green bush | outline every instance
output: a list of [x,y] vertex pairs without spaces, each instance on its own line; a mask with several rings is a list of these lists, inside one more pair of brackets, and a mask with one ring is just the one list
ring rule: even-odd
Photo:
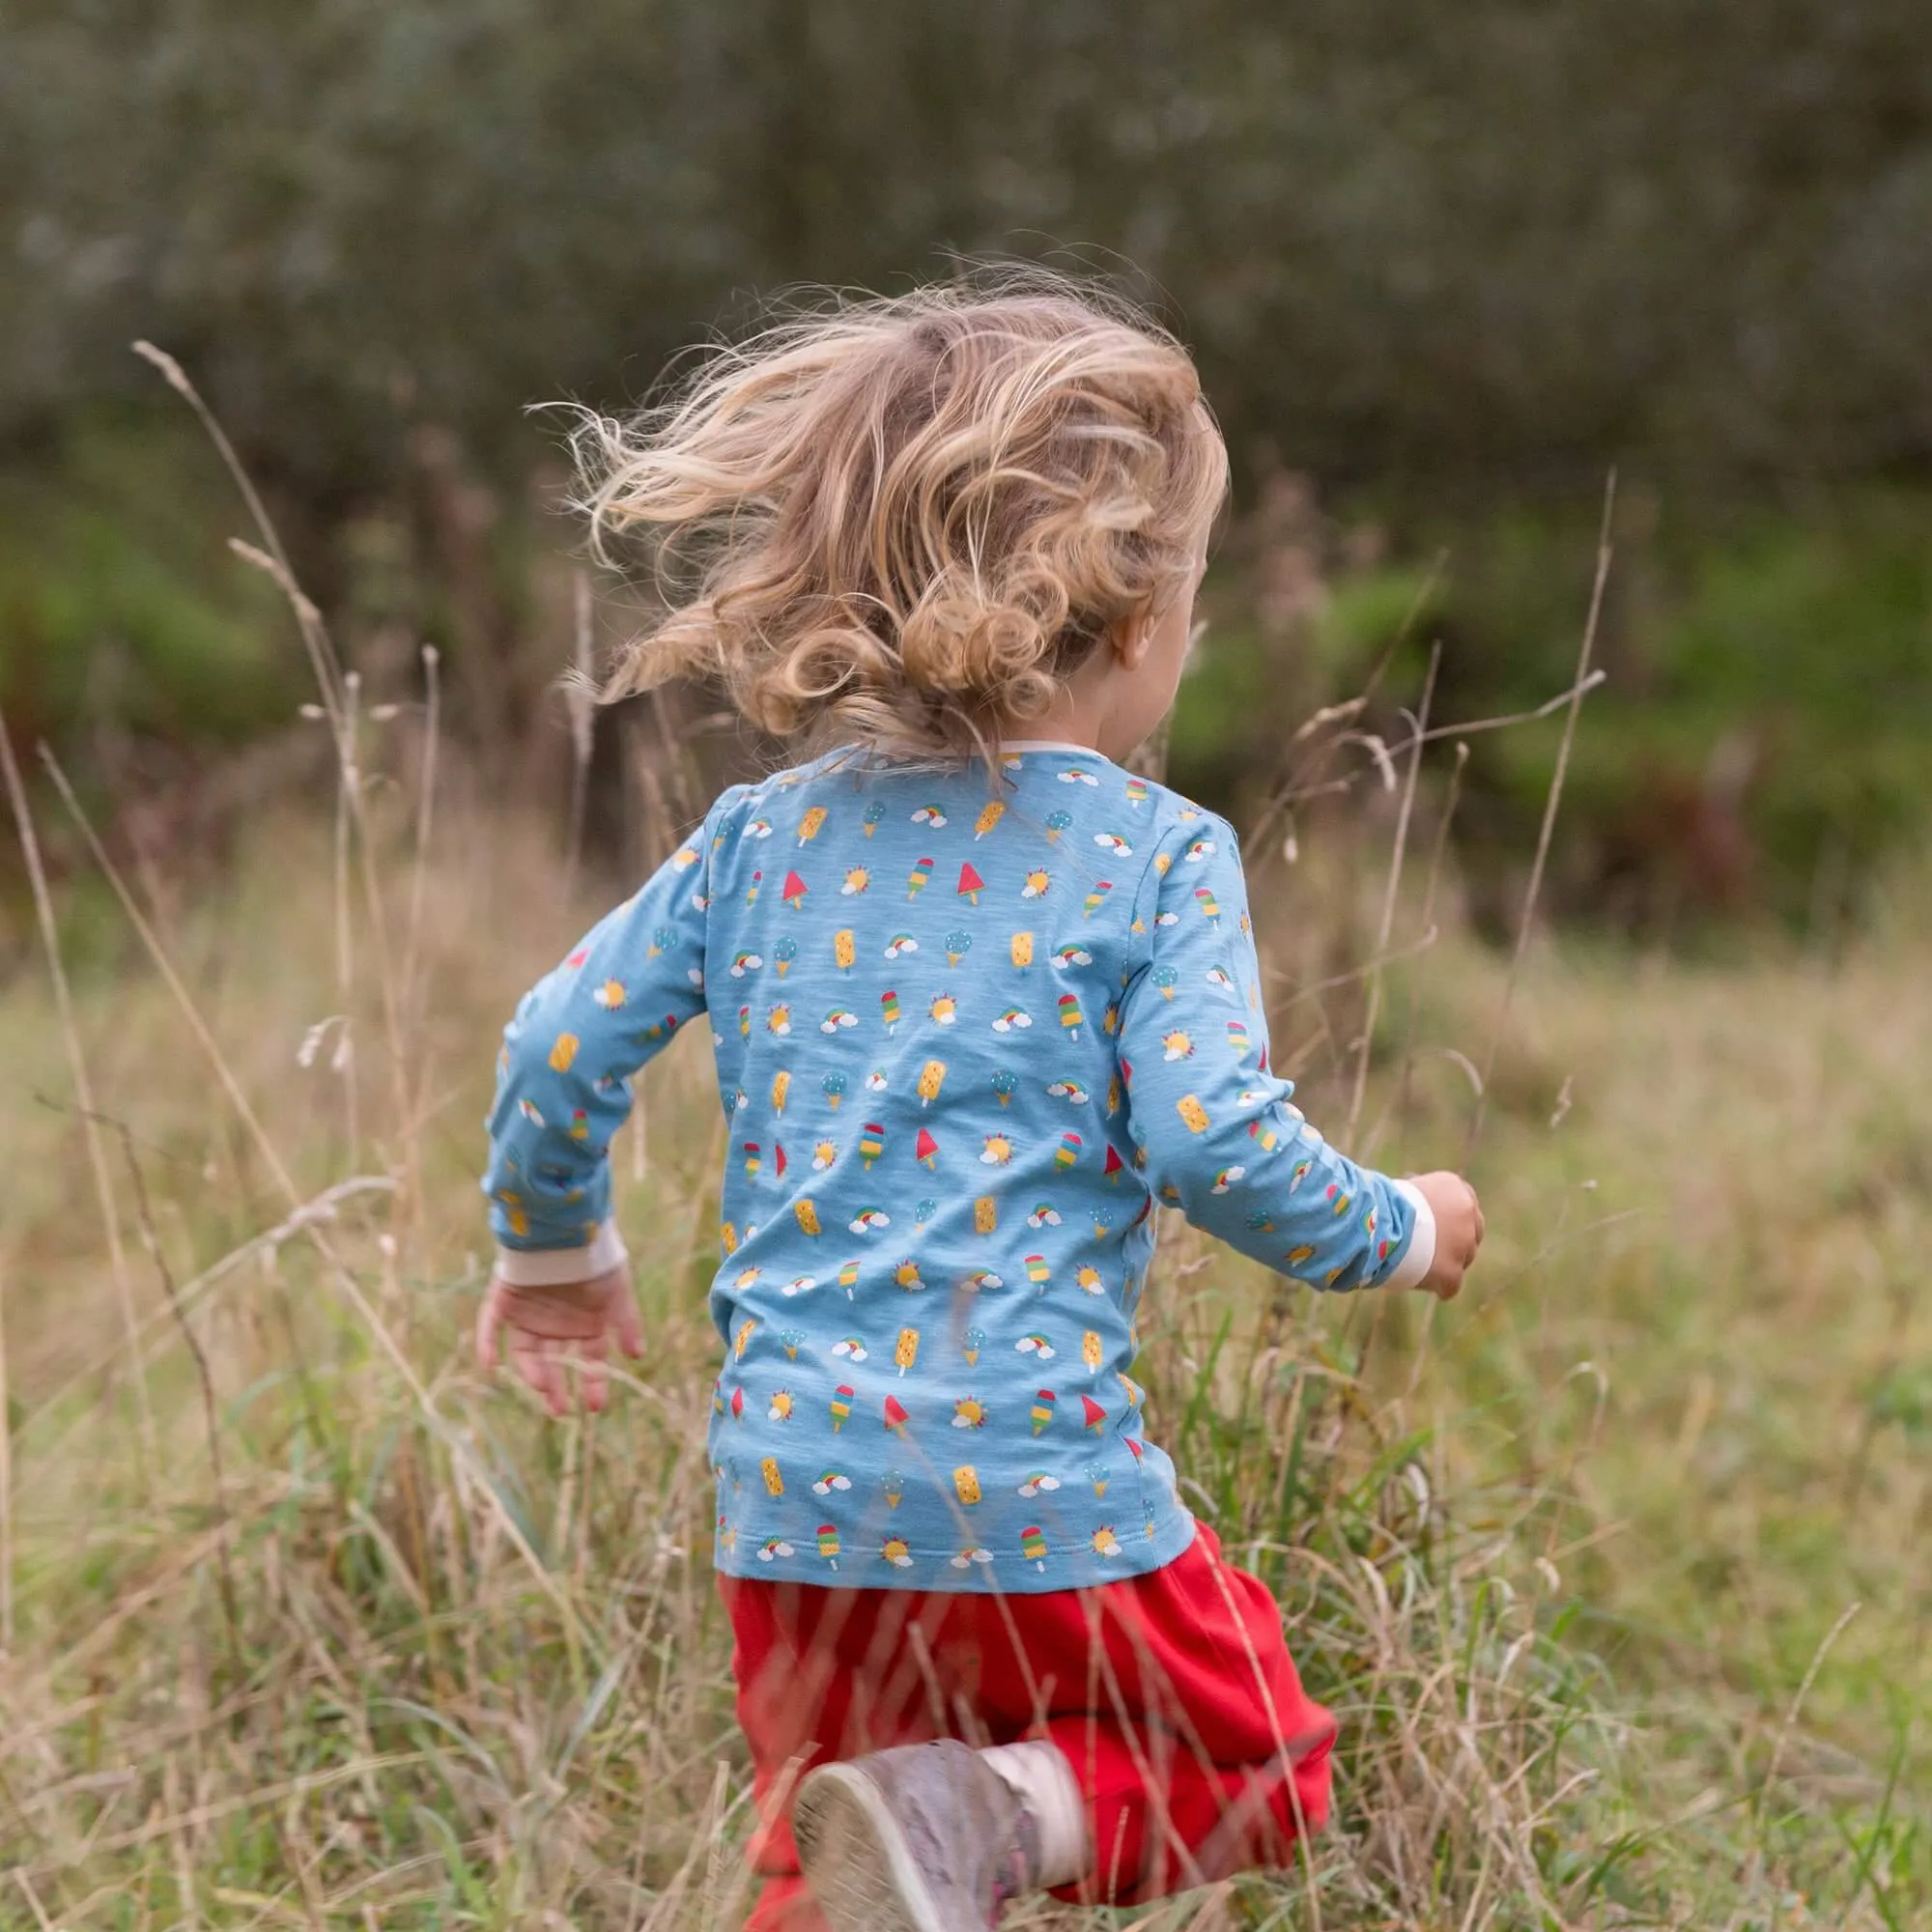
[[34,476],[0,474],[0,696],[18,738],[47,737],[64,754],[101,735],[144,738],[200,750],[239,742],[286,718],[298,698],[298,664],[286,609],[274,587],[227,550],[225,536],[243,528],[231,490],[197,430],[111,417],[74,423]]

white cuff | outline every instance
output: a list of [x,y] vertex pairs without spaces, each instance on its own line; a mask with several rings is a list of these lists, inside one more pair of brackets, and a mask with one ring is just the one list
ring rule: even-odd
[[586,1246],[562,1249],[514,1250],[498,1244],[495,1270],[497,1277],[514,1288],[540,1288],[571,1285],[588,1280],[623,1264],[628,1259],[627,1249],[613,1220],[602,1223],[593,1241]]
[[1391,1184],[1410,1205],[1414,1213],[1414,1227],[1409,1247],[1398,1268],[1383,1285],[1386,1290],[1399,1291],[1417,1287],[1429,1273],[1435,1259],[1436,1240],[1435,1217],[1426,1197],[1409,1181],[1395,1179]]

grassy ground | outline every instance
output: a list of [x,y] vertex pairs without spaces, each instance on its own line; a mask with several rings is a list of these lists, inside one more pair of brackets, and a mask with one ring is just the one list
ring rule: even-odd
[[[615,1153],[651,1349],[605,1419],[552,1428],[514,1388],[479,1381],[463,1346],[485,1258],[473,1176],[495,1028],[582,919],[531,834],[469,810],[418,868],[396,825],[338,888],[326,827],[263,824],[218,888],[156,912],[156,953],[122,942],[85,881],[59,890],[77,936],[71,1037],[33,958],[0,991],[0,1289],[9,1429],[0,1513],[0,1926],[734,1926],[743,1916],[746,1789],[706,1553],[710,1173],[703,1043],[688,1038],[646,1081],[643,1131]],[[1344,1717],[1338,1826],[1297,1873],[1177,1901],[1148,1926],[1905,1928],[1932,1910],[1932,1671],[1921,1610],[1932,1583],[1932,1314],[1914,1291],[1932,1237],[1932,1012],[1923,996],[1923,934],[1889,932],[1827,970],[1799,959],[1710,970],[1533,951],[1502,1029],[1471,1168],[1490,1208],[1485,1264],[1457,1305],[1311,1303],[1175,1233],[1148,1301],[1153,1422],[1232,1549],[1278,1588],[1309,1680]],[[1391,1165],[1460,1159],[1496,1025],[1507,964],[1448,938],[1386,984],[1355,1137]],[[1326,1122],[1351,1112],[1358,985],[1308,993],[1350,921],[1307,919],[1322,880],[1279,881],[1280,1036]],[[70,1038],[91,1082],[98,1168],[77,1105]]]

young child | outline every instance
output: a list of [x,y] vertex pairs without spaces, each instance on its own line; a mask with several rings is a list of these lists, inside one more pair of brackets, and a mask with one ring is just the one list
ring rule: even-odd
[[607,1335],[635,1354],[639,1338],[604,1154],[627,1109],[626,1080],[685,1024],[708,1014],[728,1137],[711,1311],[725,1350],[713,1402],[718,1571],[759,1810],[757,1932],[933,1932],[984,1924],[1026,1890],[1123,1904],[1287,1858],[1326,1818],[1333,1719],[1302,1692],[1274,1604],[1187,1512],[1133,1378],[1138,1315],[1163,1205],[1279,1272],[1319,1289],[1456,1292],[1484,1232],[1473,1191],[1449,1173],[1401,1182],[1352,1165],[1314,1131],[1274,1073],[1237,843],[1227,824],[1120,764],[1173,702],[1227,460],[1187,355],[1165,333],[1065,287],[1034,281],[995,292],[940,289],[808,315],[710,358],[675,403],[637,425],[590,427],[595,528],[651,538],[670,605],[623,684],[708,671],[765,732],[814,741],[809,760],[721,797],[684,846],[525,999],[505,1036],[487,1187],[501,1251],[477,1331],[486,1366],[499,1345],[558,1413],[572,1358],[589,1407],[604,1406]]

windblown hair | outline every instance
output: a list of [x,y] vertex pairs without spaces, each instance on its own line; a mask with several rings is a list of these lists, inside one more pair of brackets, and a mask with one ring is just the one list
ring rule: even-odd
[[640,542],[666,612],[630,649],[603,695],[615,699],[682,674],[716,675],[747,721],[775,736],[858,742],[894,754],[951,763],[987,753],[1048,706],[1060,686],[1113,626],[1156,614],[1191,572],[1194,547],[1227,489],[1227,457],[1187,353],[1143,316],[1054,277],[1030,272],[995,286],[939,285],[893,298],[840,299],[784,316],[746,342],[711,350],[666,399],[626,423],[588,416],[573,439],[597,556]]

